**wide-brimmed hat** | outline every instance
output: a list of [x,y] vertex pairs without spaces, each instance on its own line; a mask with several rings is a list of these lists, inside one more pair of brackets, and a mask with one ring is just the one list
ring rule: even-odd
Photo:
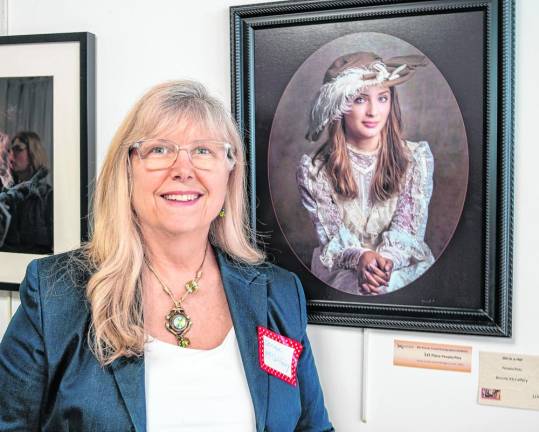
[[401,56],[384,59],[372,52],[356,52],[339,57],[331,65],[325,74],[324,81],[313,106],[311,113],[309,130],[305,138],[311,141],[316,141],[327,125],[331,122],[342,117],[348,110],[352,101],[362,89],[371,86],[381,85],[387,87],[391,87],[405,82],[412,77],[417,67],[426,66],[428,62],[424,56],[416,55]]

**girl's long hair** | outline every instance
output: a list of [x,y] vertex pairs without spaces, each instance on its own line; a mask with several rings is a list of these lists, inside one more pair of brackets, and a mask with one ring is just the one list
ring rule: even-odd
[[91,308],[91,326],[89,334],[89,344],[100,363],[106,365],[123,356],[137,356],[143,353],[145,338],[143,317],[141,276],[144,262],[145,245],[131,201],[132,185],[129,158],[129,145],[143,138],[151,138],[186,123],[204,126],[220,135],[233,146],[236,163],[230,174],[224,208],[226,217],[213,220],[210,230],[210,241],[240,263],[257,264],[264,260],[264,254],[251,242],[252,234],[248,221],[246,202],[245,164],[243,144],[234,121],[221,102],[209,95],[200,83],[189,81],[174,81],[159,85],[149,90],[135,105],[126,117],[113,138],[96,184],[92,212],[92,229],[90,239],[83,249],[84,257],[92,274],[87,284],[86,293]]
[[[370,196],[373,203],[385,201],[399,192],[409,161],[409,155],[402,136],[402,125],[401,112],[396,88],[390,87],[391,101],[390,112],[386,123],[381,132],[381,142],[376,169],[371,183]],[[358,197],[358,187],[353,175],[347,147],[343,119],[338,119],[329,124],[328,131],[328,139],[315,155],[313,162],[318,159],[322,161],[321,168],[325,168],[334,189],[336,193],[344,198],[351,199]]]

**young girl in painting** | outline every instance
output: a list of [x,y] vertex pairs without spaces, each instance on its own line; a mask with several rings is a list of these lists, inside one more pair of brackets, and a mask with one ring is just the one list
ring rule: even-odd
[[317,141],[324,130],[328,128],[328,139],[318,150],[309,155],[303,155],[297,170],[297,181],[302,201],[314,224],[320,245],[313,252],[311,270],[315,276],[338,290],[361,295],[385,294],[400,289],[422,275],[435,260],[424,239],[428,216],[428,208],[433,186],[433,157],[427,141],[413,142],[405,140],[402,135],[401,113],[395,86],[412,78],[416,67],[426,65],[424,57],[414,55],[383,60],[374,53],[358,52],[340,57],[329,67],[311,113],[311,121],[307,139]]

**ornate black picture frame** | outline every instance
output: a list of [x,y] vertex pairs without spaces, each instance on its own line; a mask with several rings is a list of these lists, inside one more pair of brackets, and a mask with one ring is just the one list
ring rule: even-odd
[[[316,324],[425,331],[511,337],[513,186],[514,2],[510,0],[484,0],[408,1],[358,0],[354,1],[296,1],[237,6],[230,9],[231,42],[232,109],[245,139],[249,172],[250,221],[264,240],[269,257],[276,263],[298,274],[306,291],[309,323]],[[293,182],[294,166],[298,164],[296,145],[306,149],[307,143],[300,140],[300,129],[307,123],[314,85],[309,80],[320,83],[327,67],[336,56],[349,53],[351,49],[365,50],[363,40],[376,42],[377,38],[423,53],[430,61],[432,73],[441,76],[461,121],[465,156],[459,163],[467,178],[461,191],[462,203],[456,203],[454,227],[445,226],[441,208],[452,209],[441,191],[457,177],[443,177],[462,152],[452,153],[447,143],[431,143],[434,159],[434,191],[429,211],[442,215],[433,231],[447,229],[435,255],[436,260],[427,271],[404,288],[385,295],[357,295],[335,289],[314,276],[309,267],[309,255],[304,253],[303,237],[313,237],[314,228],[302,211],[299,195]],[[424,134],[440,137],[435,134],[450,127],[442,122],[425,128],[420,114],[414,128]],[[422,97],[433,109],[440,105],[436,86],[431,102],[427,91]],[[283,138],[292,130],[296,141]],[[405,98],[404,107],[415,105]]]
[[[36,111],[29,115],[24,113],[39,100],[42,111],[51,110],[47,115],[49,124],[42,127],[46,132],[44,137],[31,130],[25,132],[33,141],[40,140],[40,146],[45,149],[48,175],[39,187],[43,189],[45,183],[51,193],[47,195],[52,203],[48,203],[48,226],[39,229],[52,231],[52,243],[46,252],[35,248],[4,243],[0,251],[0,290],[17,290],[24,276],[26,267],[32,259],[52,253],[60,253],[80,246],[81,242],[87,239],[88,231],[89,189],[95,174],[95,36],[88,32],[0,36],[0,80],[4,80],[4,93],[0,102],[5,120],[3,126],[12,130],[2,132],[10,146],[14,146],[19,129],[30,129],[36,116],[45,115]],[[33,194],[37,184],[36,178],[32,177],[35,184],[23,189],[20,195],[12,193],[12,188],[22,184],[11,181],[2,190],[9,195],[4,204],[4,214],[17,211],[21,199]],[[47,100],[43,102],[44,95],[36,95],[33,89],[24,88],[24,84],[33,84],[36,80],[46,81],[49,85]],[[19,214],[13,214],[8,225],[13,230]],[[13,150],[3,149],[4,164],[7,154]],[[46,200],[43,196],[34,197],[34,202]],[[19,230],[28,225],[26,221],[17,225]],[[19,121],[16,116],[34,117]],[[23,93],[24,97],[13,97]],[[37,215],[42,210],[35,210]]]

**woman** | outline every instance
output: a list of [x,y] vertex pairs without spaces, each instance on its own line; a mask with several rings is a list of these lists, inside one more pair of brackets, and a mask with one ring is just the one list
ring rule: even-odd
[[327,127],[328,133],[327,141],[319,150],[310,155],[303,155],[297,170],[297,180],[303,205],[307,209],[314,224],[320,245],[313,252],[311,271],[319,278],[334,288],[354,294],[369,295],[389,293],[405,286],[423,274],[435,260],[424,238],[428,215],[428,206],[432,194],[433,158],[427,141],[413,142],[403,139],[400,108],[395,87],[411,78],[416,67],[425,65],[425,57],[417,56],[398,57],[383,61],[376,53],[358,52],[337,58],[328,70],[312,111],[310,129],[306,138],[315,142]]
[[[81,250],[32,262],[20,289],[22,304],[13,319],[0,346],[1,430],[168,431],[331,430],[306,332],[305,298],[299,280],[287,271],[263,262],[264,254],[251,243],[246,214],[244,160],[241,140],[231,117],[217,100],[207,94],[199,83],[179,80],[154,87],[136,104],[115,135],[97,183],[93,209],[93,230],[90,242]],[[258,358],[267,341],[257,334],[262,328],[301,343],[303,350],[292,375],[298,385],[291,385],[260,368],[269,361],[264,355]]]
[[21,131],[14,136],[7,147],[7,156],[8,166],[12,179],[11,185],[6,181],[4,188],[0,190],[0,251],[23,253],[35,253],[40,254],[51,253],[53,248],[53,193],[52,186],[47,182],[48,170],[48,157],[38,134],[30,131]]

